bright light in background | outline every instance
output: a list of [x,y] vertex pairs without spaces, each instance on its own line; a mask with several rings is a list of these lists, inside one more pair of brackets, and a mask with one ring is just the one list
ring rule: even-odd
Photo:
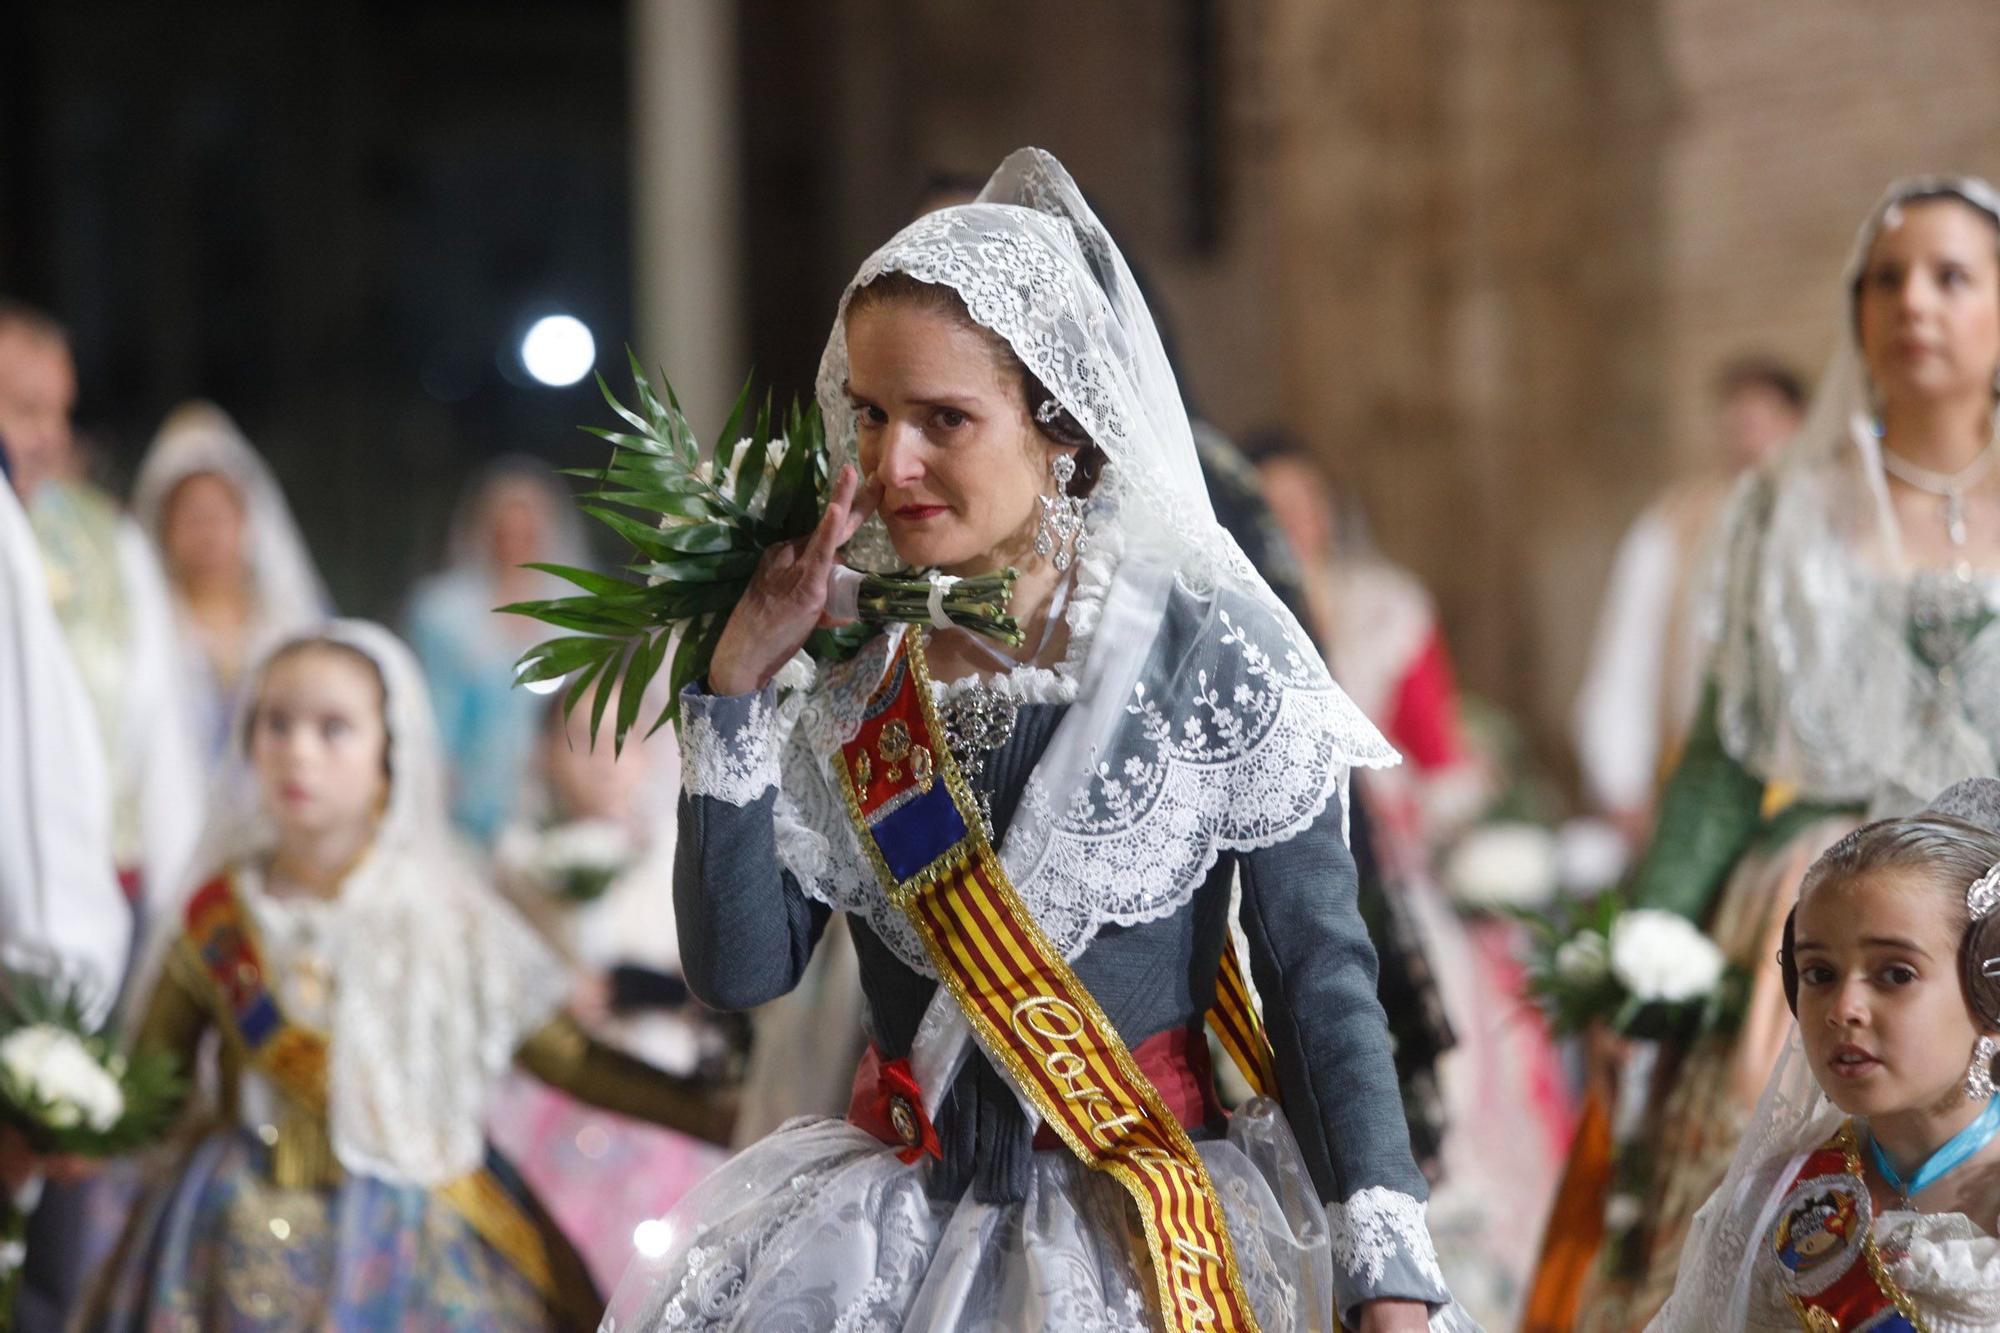
[[520,679],[523,670],[517,665],[516,672],[516,685],[538,695],[550,695],[562,689],[568,683],[568,677],[561,676],[546,680],[526,681]]
[[594,364],[596,349],[594,337],[588,327],[575,317],[565,314],[541,317],[529,328],[522,341],[520,352],[523,365],[534,379],[547,386],[562,387],[574,384],[588,374]]
[[634,1247],[643,1258],[656,1259],[664,1256],[672,1244],[672,1230],[665,1222],[658,1220],[647,1220],[637,1225],[633,1237]]

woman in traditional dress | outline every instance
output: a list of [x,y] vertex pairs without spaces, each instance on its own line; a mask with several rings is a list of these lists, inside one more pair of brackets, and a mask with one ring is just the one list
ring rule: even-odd
[[1805,426],[1772,471],[1749,478],[1725,520],[1720,629],[1706,690],[1684,754],[1664,792],[1653,842],[1635,878],[1640,904],[1673,909],[1702,923],[1728,957],[1750,973],[1746,1012],[1736,1032],[1704,1040],[1653,1077],[1658,1094],[1638,1150],[1637,1207],[1616,1218],[1578,1318],[1582,1328],[1642,1325],[1670,1290],[1688,1220],[1720,1180],[1791,1025],[1775,961],[1781,929],[1806,866],[1863,817],[1907,813],[1958,776],[1994,773],[2000,729],[2000,489],[1995,432],[1996,374],[2000,374],[2000,200],[1983,180],[1923,178],[1896,183],[1865,223],[1844,281],[1840,340]]
[[189,726],[210,763],[221,758],[237,708],[237,696],[250,665],[281,637],[324,619],[331,609],[328,595],[283,493],[267,464],[224,411],[210,403],[190,402],[169,413],[140,467],[133,491],[133,514],[157,548],[172,591],[179,631],[184,696],[194,712]]
[[[1394,754],[1329,678],[1312,644],[1214,522],[1171,371],[1122,257],[1058,162],[1027,149],[1004,161],[978,202],[919,218],[867,261],[841,301],[817,386],[838,474],[823,522],[808,541],[772,551],[718,643],[706,685],[684,696],[681,829],[676,895],[686,973],[696,994],[731,1009],[760,1003],[792,986],[831,912],[846,912],[860,957],[873,1043],[847,1120],[800,1121],[743,1152],[644,1237],[605,1328],[1236,1329],[1413,1328],[1468,1325],[1450,1300],[1429,1239],[1341,824],[1345,773]],[[954,629],[889,630],[780,704],[771,683],[820,618],[840,545],[850,561],[971,573],[1013,566],[1026,647],[1013,654]],[[1276,1095],[1221,1113],[1200,1028],[1211,1007],[1229,1044]],[[1231,926],[1239,922],[1271,1044],[1256,1033]]]
[[206,1044],[216,1050],[221,1102],[131,1216],[80,1325],[91,1330],[198,1327],[228,1333],[360,1329],[525,1330],[589,1328],[597,1313],[595,1291],[575,1252],[484,1138],[484,1113],[495,1082],[514,1062],[596,1104],[685,1129],[718,1133],[705,1100],[684,1082],[593,1041],[560,1012],[571,977],[534,934],[476,875],[448,832],[435,727],[414,657],[379,626],[341,620],[281,645],[251,674],[237,760],[254,774],[219,791],[255,790],[255,800],[218,802],[200,860],[203,869],[179,930],[166,932],[137,1045],[172,1051],[193,1071]]
[[[584,710],[566,720],[559,696],[549,698],[523,810],[496,843],[495,864],[500,887],[572,969],[578,984],[570,1009],[591,1034],[666,1071],[699,1080],[721,1099],[735,1080],[739,1055],[735,1023],[690,1000],[681,973],[672,898],[673,809],[679,786],[677,753],[669,738],[632,739],[620,750],[604,735],[593,746]],[[523,1072],[508,1077],[488,1116],[494,1142],[531,1184],[556,1220],[577,1243],[595,1278],[609,1285],[621,1275],[636,1224],[665,1211],[726,1156],[716,1144],[597,1109]]]
[[574,507],[554,471],[537,459],[516,455],[495,461],[468,486],[451,526],[447,568],[419,584],[412,596],[408,632],[429,684],[449,765],[451,811],[460,828],[481,844],[490,844],[512,811],[531,758],[540,714],[537,695],[514,688],[516,660],[540,635],[536,621],[493,613],[498,606],[557,594],[561,582],[526,566],[531,563],[584,564],[585,551]]

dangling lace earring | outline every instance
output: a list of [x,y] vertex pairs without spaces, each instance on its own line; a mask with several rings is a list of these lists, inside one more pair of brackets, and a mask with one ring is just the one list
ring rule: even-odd
[[1058,452],[1050,459],[1050,469],[1055,482],[1055,496],[1039,496],[1041,509],[1034,544],[1035,553],[1050,559],[1057,572],[1065,571],[1084,551],[1087,539],[1084,527],[1086,500],[1068,494],[1068,487],[1075,474],[1077,464],[1068,452]]
[[1992,1067],[1996,1054],[2000,1054],[2000,1041],[1990,1035],[1983,1035],[1976,1042],[1971,1063],[1964,1084],[1968,1098],[1976,1102],[1990,1101],[2000,1089],[1995,1083]]

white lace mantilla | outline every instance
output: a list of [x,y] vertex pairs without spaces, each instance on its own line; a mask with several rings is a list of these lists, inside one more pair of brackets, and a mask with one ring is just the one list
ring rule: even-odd
[[737,807],[747,806],[780,783],[778,735],[772,724],[773,707],[765,694],[745,700],[743,715],[721,726],[712,709],[729,707],[711,697],[690,693],[683,698],[682,712],[677,730],[681,755],[681,783],[687,795],[715,797]]
[[[1133,925],[1172,915],[1198,890],[1222,853],[1276,845],[1311,824],[1345,788],[1349,766],[1393,764],[1396,754],[1312,658],[1269,656],[1261,643],[1283,632],[1255,603],[1217,605],[1176,586],[1177,619],[1203,621],[1197,642],[1168,646],[1098,640],[1095,618],[1122,569],[1111,553],[1081,570],[1074,600],[1072,651],[1084,675],[1111,670],[1101,659],[1144,653],[1118,727],[1087,755],[1087,772],[1054,771],[1071,710],[1031,777],[999,852],[1019,895],[1065,958],[1077,958],[1105,924]],[[850,662],[824,672],[791,726],[763,725],[767,739],[786,730],[776,819],[779,857],[809,895],[862,918],[905,964],[927,977],[936,975],[906,915],[889,901],[854,831],[830,763],[853,733],[901,638],[900,629],[881,636]]]
[[[1131,925],[1167,916],[1185,904],[1223,852],[1271,846],[1307,827],[1343,789],[1349,767],[1394,764],[1394,752],[1330,677],[1312,641],[1216,520],[1173,369],[1134,274],[1068,174],[1049,154],[1030,149],[1009,155],[976,202],[918,218],[866,260],[843,296],[815,382],[832,464],[858,461],[856,417],[850,395],[845,313],[855,292],[891,272],[952,291],[974,324],[996,335],[1080,425],[1107,462],[1089,496],[1090,536],[1077,572],[1068,656],[1054,669],[1011,669],[981,682],[1023,701],[1067,704],[1021,796],[999,855],[1016,889],[1058,948],[1074,959],[1106,923]],[[830,769],[906,631],[898,627],[878,638],[739,735],[734,706],[695,709],[686,765],[693,791],[745,802],[767,789],[766,742],[779,746],[776,828],[779,857],[809,896],[860,917],[914,970],[932,971],[907,919],[889,903],[849,823],[845,799]],[[877,569],[901,562],[880,523],[870,521],[845,548],[848,562]]]

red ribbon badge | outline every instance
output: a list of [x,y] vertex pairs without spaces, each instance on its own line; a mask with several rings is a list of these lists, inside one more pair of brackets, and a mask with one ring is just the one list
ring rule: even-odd
[[898,1059],[881,1064],[873,1109],[877,1123],[887,1123],[905,1146],[896,1155],[904,1164],[914,1164],[924,1153],[941,1158],[941,1147],[934,1127],[923,1108],[922,1090],[914,1077],[908,1059]]

